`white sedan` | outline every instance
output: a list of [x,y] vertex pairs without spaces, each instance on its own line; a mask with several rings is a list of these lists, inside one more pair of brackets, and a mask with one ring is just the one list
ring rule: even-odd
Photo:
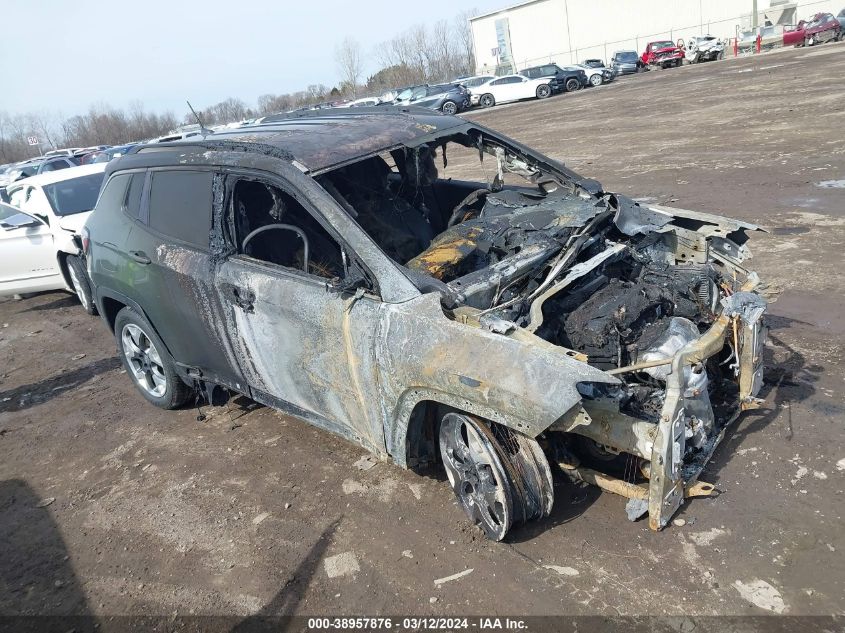
[[573,66],[565,67],[565,70],[583,70],[587,75],[590,86],[596,87],[613,80],[615,75],[613,71],[603,66],[591,66],[584,64],[577,64]]
[[86,270],[81,257],[81,243],[78,233],[95,205],[104,176],[106,163],[99,163],[52,172],[21,180],[10,185],[8,189],[10,204],[0,204],[0,296],[50,290],[65,289],[76,293],[86,311],[93,314],[94,306]]
[[478,104],[482,107],[489,107],[501,103],[533,98],[543,99],[552,95],[552,89],[549,82],[553,78],[547,77],[535,79],[530,79],[522,75],[505,75],[490,80],[472,89],[472,93],[478,95]]

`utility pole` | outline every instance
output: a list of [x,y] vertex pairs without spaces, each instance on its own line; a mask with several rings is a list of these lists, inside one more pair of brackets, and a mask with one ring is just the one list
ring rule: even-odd
[[758,24],[758,0],[752,0],[752,30],[756,31]]
[[572,59],[572,45],[570,29],[569,23],[568,6],[568,1],[564,0],[564,4],[566,25],[568,45],[570,56],[570,63],[573,64],[578,62]]

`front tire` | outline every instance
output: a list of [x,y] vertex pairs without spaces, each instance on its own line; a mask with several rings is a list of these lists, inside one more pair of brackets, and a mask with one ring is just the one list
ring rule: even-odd
[[87,273],[83,264],[79,257],[71,255],[66,258],[66,262],[71,285],[75,292],[82,306],[86,313],[93,316],[97,313],[96,306],[93,299],[93,295]]
[[446,101],[441,105],[441,110],[444,114],[451,115],[456,115],[458,112],[458,107],[456,103],[452,101]]
[[149,322],[132,308],[126,307],[119,311],[115,320],[115,334],[120,358],[126,371],[143,397],[152,404],[163,409],[175,409],[185,404],[191,397],[196,395],[195,390],[184,383],[175,371],[175,364]]
[[544,84],[539,86],[536,90],[536,97],[539,99],[543,99],[548,98],[551,94],[551,89],[549,85]]
[[595,74],[590,77],[589,82],[591,86],[596,87],[602,85],[603,81],[603,80],[602,76],[598,74]]
[[441,422],[439,437],[440,453],[449,482],[461,506],[469,518],[482,529],[490,540],[501,541],[511,526],[547,516],[551,513],[554,500],[553,482],[547,459],[535,440],[520,435],[503,426],[489,424],[472,416],[454,412],[446,415]]
[[479,104],[482,108],[488,108],[494,106],[496,102],[492,94],[485,94],[480,97]]

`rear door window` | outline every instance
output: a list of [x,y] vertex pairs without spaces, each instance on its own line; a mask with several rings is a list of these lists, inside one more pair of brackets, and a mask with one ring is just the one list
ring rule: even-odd
[[123,205],[123,209],[125,213],[134,219],[141,219],[141,198],[143,190],[145,178],[145,172],[136,172],[131,175],[131,180],[125,194]]
[[119,174],[109,179],[101,193],[97,202],[96,206],[98,210],[105,210],[108,212],[113,212],[118,210],[122,207],[125,196],[127,186],[131,177],[131,174]]
[[175,171],[156,171],[152,173],[149,201],[149,226],[155,231],[200,248],[207,249],[209,244],[209,235],[211,227],[212,203],[212,172],[181,170]]

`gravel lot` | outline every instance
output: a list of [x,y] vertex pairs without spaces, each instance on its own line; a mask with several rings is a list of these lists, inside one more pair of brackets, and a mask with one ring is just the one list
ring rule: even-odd
[[[623,499],[558,481],[553,517],[512,531],[505,543],[490,543],[464,519],[442,475],[422,477],[384,462],[364,471],[356,463],[365,453],[342,440],[242,398],[216,409],[164,412],[145,404],[121,369],[112,340],[101,320],[87,317],[71,297],[58,292],[0,304],[0,613],[101,614],[550,614],[842,614],[845,591],[843,339],[845,335],[845,286],[841,270],[845,231],[845,88],[831,77],[845,64],[845,44],[839,43],[621,78],[607,86],[467,115],[557,158],[612,190],[657,203],[730,215],[767,226],[771,233],[753,235],[754,263],[772,298],[765,409],[742,416],[702,477],[721,490],[719,498],[692,500],[679,515],[687,524],[655,533],[625,518]],[[458,159],[446,173],[457,175],[464,166]],[[469,570],[454,580],[434,582]]]

